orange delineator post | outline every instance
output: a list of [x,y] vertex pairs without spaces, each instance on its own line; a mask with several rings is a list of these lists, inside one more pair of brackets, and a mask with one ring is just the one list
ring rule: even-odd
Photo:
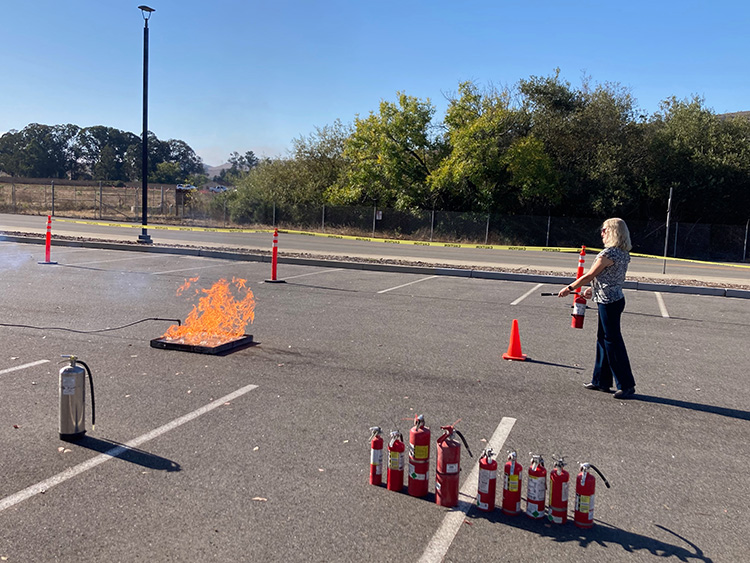
[[[580,253],[579,257],[577,273],[576,278],[577,279],[583,276],[584,272],[584,265],[586,253],[585,248],[587,247],[583,246]],[[575,291],[576,294],[580,294],[581,288],[576,288]]]
[[285,283],[285,280],[277,280],[277,271],[278,249],[278,230],[276,227],[274,230],[273,242],[272,255],[272,275],[270,280],[265,280],[265,283]]
[[273,244],[272,255],[272,281],[277,281],[277,268],[278,246],[278,229],[275,229],[274,232]]
[[45,248],[45,262],[39,262],[39,264],[58,264],[51,261],[51,217],[52,216],[48,215],[46,231]]

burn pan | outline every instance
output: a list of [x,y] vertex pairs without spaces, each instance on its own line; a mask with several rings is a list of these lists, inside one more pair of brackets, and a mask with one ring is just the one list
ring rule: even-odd
[[150,340],[150,347],[162,349],[182,351],[194,353],[217,355],[222,355],[257,344],[253,340],[252,335],[245,335],[238,338],[213,347],[209,346],[192,345],[175,342],[167,339],[160,338]]

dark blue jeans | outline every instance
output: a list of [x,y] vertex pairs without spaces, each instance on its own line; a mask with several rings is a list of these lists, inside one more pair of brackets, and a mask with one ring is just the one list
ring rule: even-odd
[[627,389],[635,387],[635,383],[621,331],[621,316],[625,306],[625,298],[615,302],[604,304],[598,304],[598,323],[596,357],[592,380],[594,384],[600,387],[610,388],[614,380],[618,389]]

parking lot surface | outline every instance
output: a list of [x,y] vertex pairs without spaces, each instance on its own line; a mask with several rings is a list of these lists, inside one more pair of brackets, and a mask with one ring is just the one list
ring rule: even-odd
[[[54,264],[40,264],[39,245],[0,241],[0,286],[3,295],[0,432],[0,556],[9,561],[377,561],[733,561],[746,557],[750,498],[746,469],[750,390],[746,385],[750,299],[627,290],[623,330],[636,377],[636,398],[626,401],[582,389],[593,367],[597,310],[589,308],[582,331],[570,328],[570,302],[539,294],[559,289],[559,285],[285,264],[279,270],[280,284],[269,284],[270,264],[181,255],[84,248],[55,248]],[[543,454],[550,468],[553,454],[565,456],[573,481],[580,461],[594,463],[612,486],[597,482],[595,525],[591,530],[472,509],[477,484],[469,482],[480,451],[489,444],[496,445],[501,465],[508,449],[516,450],[525,468],[530,452]],[[421,499],[369,485],[369,426],[407,433],[415,414],[423,414],[436,439],[440,426],[457,422],[475,457],[462,452],[461,504],[455,510],[434,503],[434,452],[428,497]],[[256,298],[256,317],[247,330],[256,344],[219,356],[151,348],[149,341],[162,335],[171,322],[145,319],[186,319],[196,296],[177,292],[186,279],[199,277],[194,286],[206,289],[220,279],[244,278]],[[96,390],[96,426],[77,444],[58,439],[58,372],[62,354],[75,354],[91,367]],[[503,361],[514,318],[527,362]]]

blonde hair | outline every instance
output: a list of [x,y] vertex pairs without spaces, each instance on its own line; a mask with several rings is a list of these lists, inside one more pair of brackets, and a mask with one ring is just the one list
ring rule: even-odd
[[604,240],[605,247],[616,247],[629,252],[632,248],[629,230],[624,220],[617,218],[611,218],[604,221],[601,228],[606,229]]

